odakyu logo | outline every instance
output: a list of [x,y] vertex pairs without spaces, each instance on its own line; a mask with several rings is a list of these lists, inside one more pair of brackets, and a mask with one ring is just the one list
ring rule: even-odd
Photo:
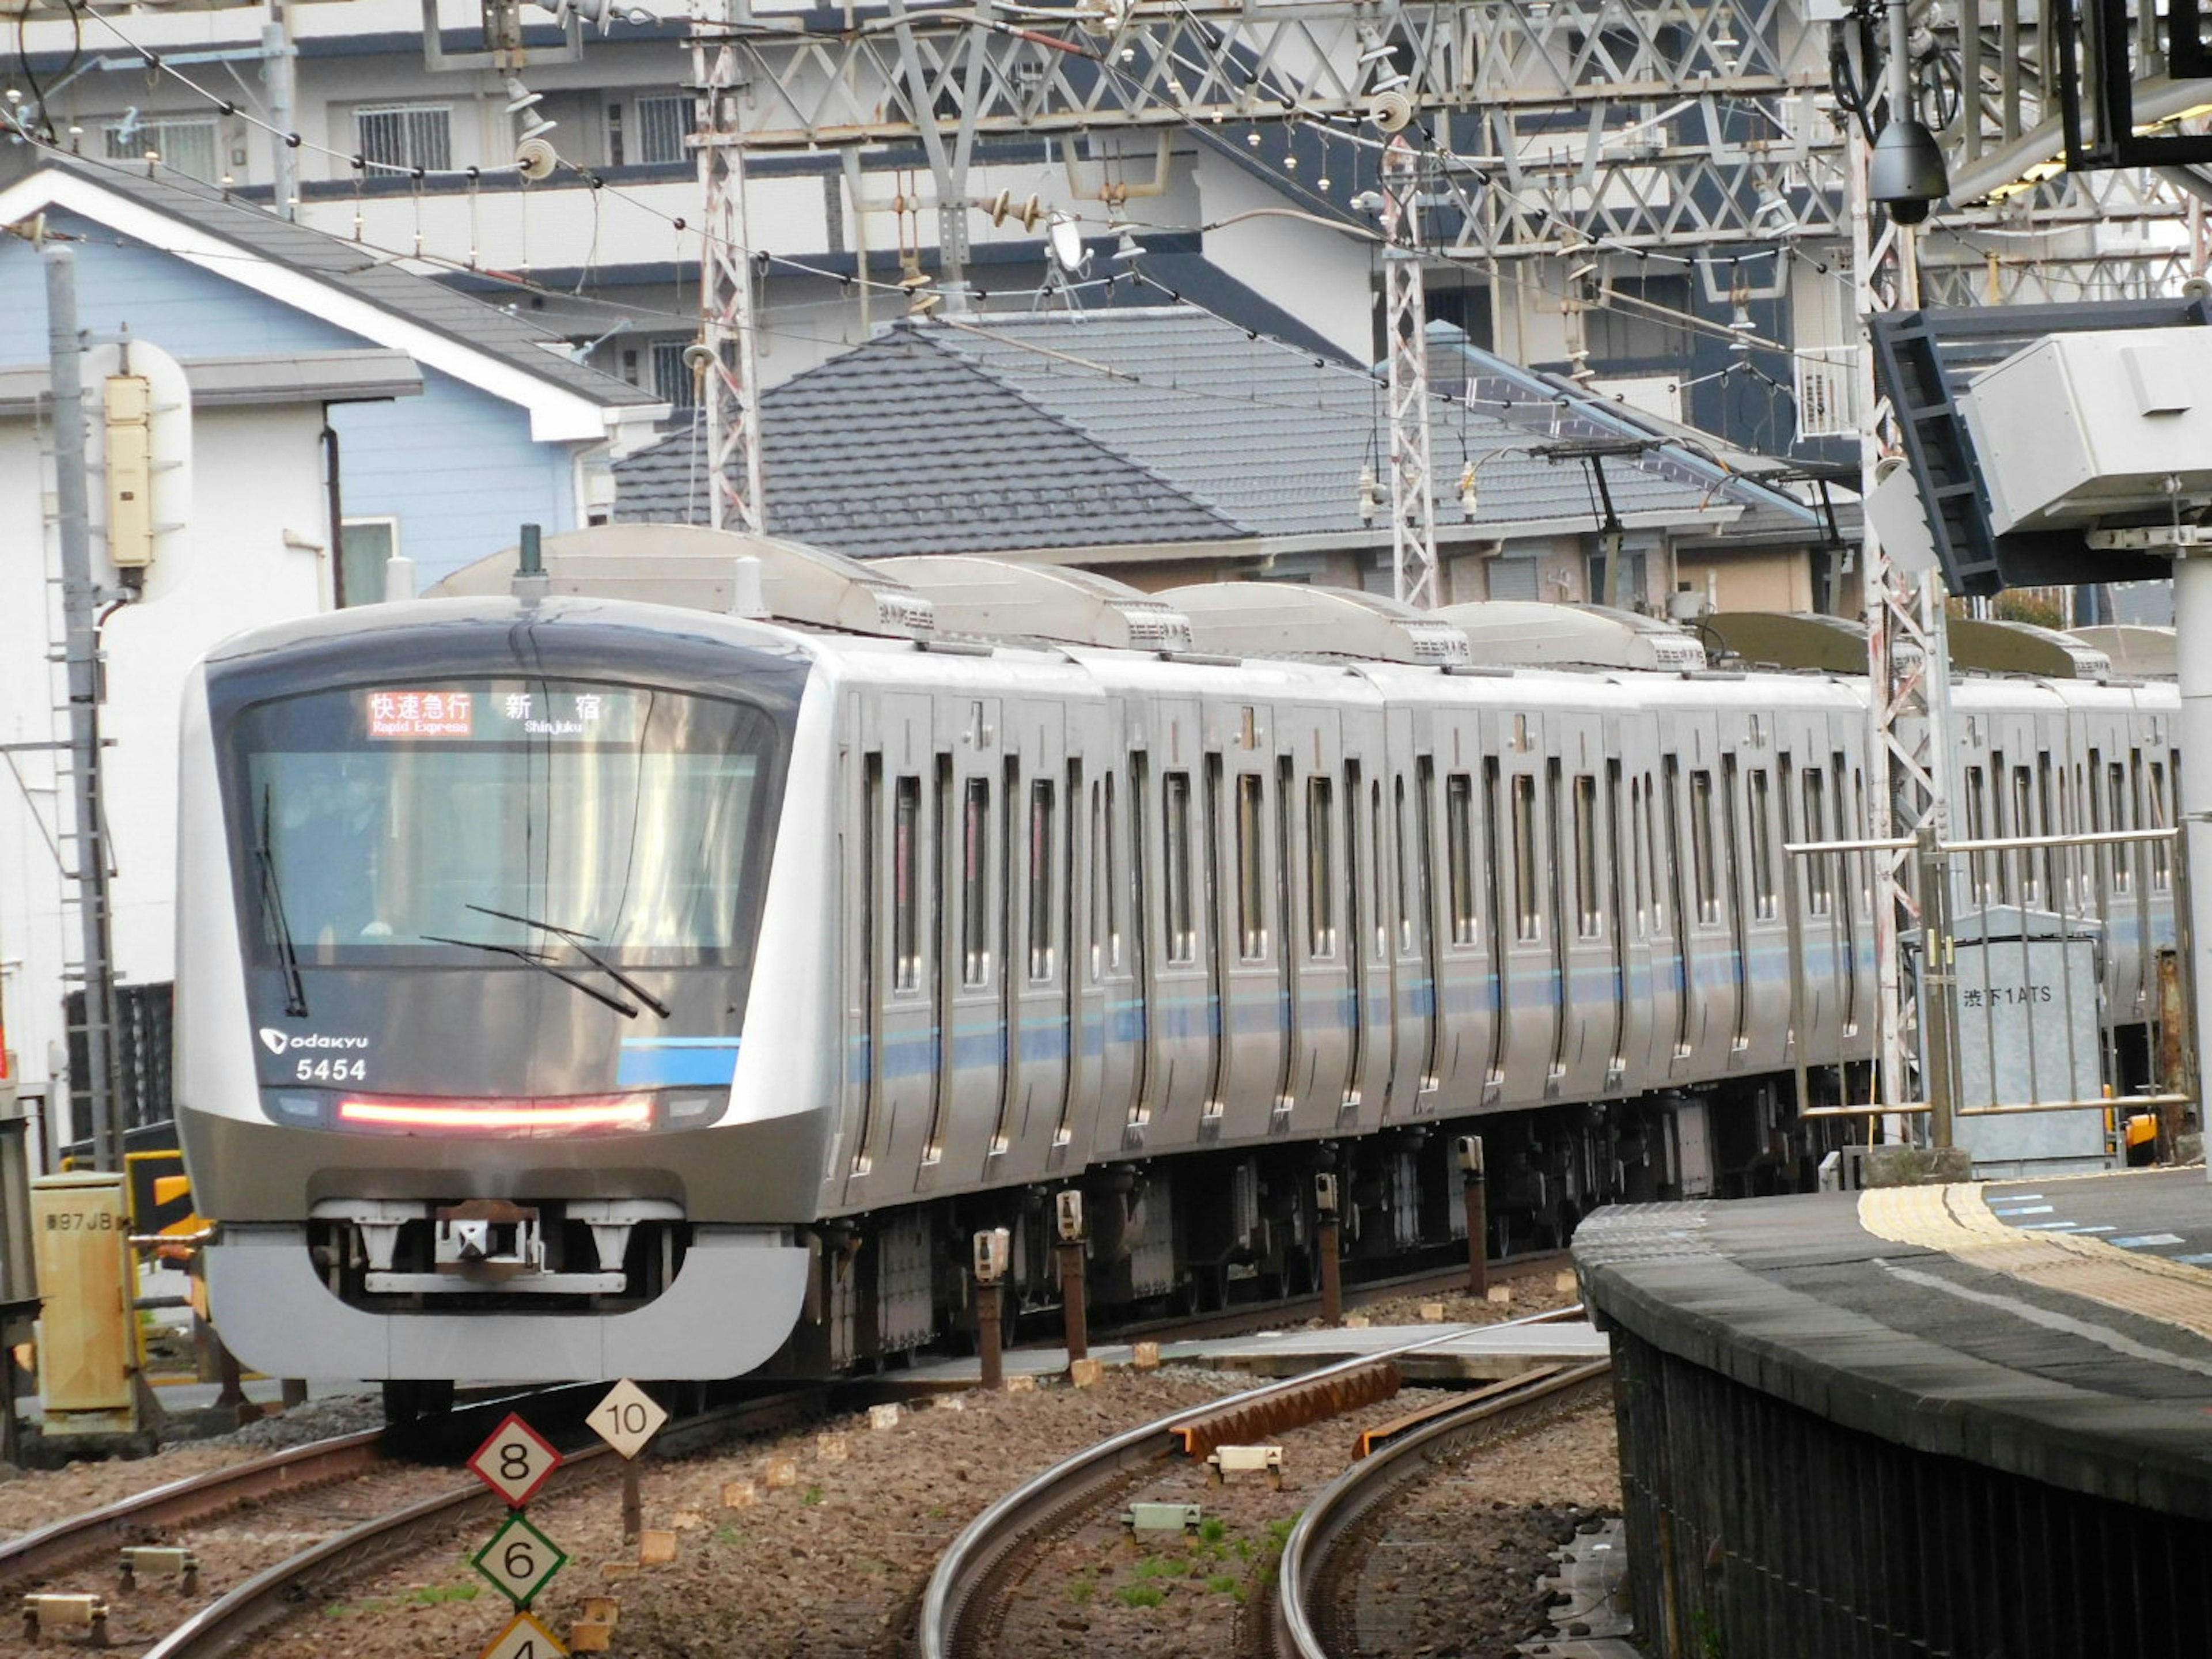
[[329,1052],[365,1050],[371,1045],[367,1036],[335,1036],[315,1032],[291,1034],[264,1026],[258,1030],[258,1039],[272,1055],[282,1056],[289,1052],[306,1050]]

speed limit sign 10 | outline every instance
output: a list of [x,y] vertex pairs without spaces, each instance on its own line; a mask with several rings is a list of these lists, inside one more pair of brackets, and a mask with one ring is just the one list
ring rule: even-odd
[[587,1414],[587,1420],[598,1434],[624,1458],[634,1458],[667,1421],[670,1414],[635,1382],[626,1379],[617,1383]]

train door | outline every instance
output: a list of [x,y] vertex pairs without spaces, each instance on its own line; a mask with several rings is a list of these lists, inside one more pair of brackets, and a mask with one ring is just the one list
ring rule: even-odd
[[1778,1069],[1787,1062],[1790,1032],[1789,926],[1782,909],[1778,720],[1773,713],[1731,713],[1726,719],[1732,741],[1723,757],[1723,792],[1728,814],[1724,842],[1730,875],[1725,896],[1731,910],[1731,939],[1735,956],[1735,1023],[1730,1043],[1731,1064],[1738,1068],[1761,1072]]
[[1483,777],[1480,722],[1474,708],[1439,708],[1434,717],[1432,744],[1439,781],[1431,784],[1442,822],[1432,827],[1435,914],[1431,923],[1438,1013],[1435,1029],[1437,1110],[1448,1113],[1472,1112],[1484,1103],[1491,1070],[1496,1014],[1482,861],[1480,789]]
[[860,756],[857,836],[846,836],[855,859],[848,890],[855,896],[854,1051],[848,1070],[860,1084],[860,1113],[844,1169],[844,1201],[855,1208],[888,1201],[912,1191],[929,1139],[939,1070],[938,945],[932,920],[937,902],[935,833],[927,805],[934,763],[934,708],[925,695],[855,693],[853,718]]
[[1093,759],[1079,776],[1077,762],[1070,762],[1070,811],[1079,790],[1083,803],[1081,822],[1070,821],[1070,837],[1081,836],[1069,853],[1071,913],[1081,920],[1073,988],[1077,1058],[1070,1115],[1074,1146],[1105,1157],[1118,1152],[1138,1101],[1138,1069],[1144,1038],[1144,1009],[1139,993],[1133,917],[1138,910],[1129,811],[1129,775],[1121,707],[1071,711],[1072,753]]
[[1328,706],[1302,705],[1279,712],[1277,728],[1278,812],[1280,923],[1285,944],[1279,957],[1289,1025],[1281,1091],[1287,1114],[1274,1127],[1292,1133],[1332,1129],[1353,1085],[1352,959],[1357,951],[1346,914],[1346,846],[1342,831],[1345,765],[1342,714]]
[[1000,868],[1000,1019],[1005,1039],[995,1121],[988,1153],[992,1185],[1037,1179],[1047,1172],[1062,1130],[1068,1095],[1070,1049],[1067,822],[1073,807],[1069,792],[1080,790],[1080,767],[1068,770],[1066,708],[1057,702],[1024,700],[1009,712],[1001,757]]
[[1201,1133],[1237,1141],[1267,1134],[1280,1099],[1285,1060],[1287,992],[1281,959],[1287,942],[1281,936],[1279,816],[1284,809],[1275,759],[1274,709],[1227,699],[1206,704],[1204,785],[1205,866],[1215,950],[1212,953],[1213,1000],[1218,1012],[1212,1078]]
[[1492,842],[1493,913],[1498,919],[1492,958],[1500,975],[1499,1012],[1493,1068],[1505,1104],[1527,1105],[1543,1101],[1557,1043],[1560,988],[1551,934],[1547,849],[1553,838],[1544,786],[1546,719],[1541,712],[1499,713],[1485,763],[1486,820]]
[[1614,1050],[1615,968],[1611,942],[1610,865],[1601,788],[1607,746],[1604,717],[1595,714],[1578,711],[1559,714],[1551,722],[1552,750],[1546,761],[1547,813],[1551,823],[1553,946],[1559,998],[1548,1087],[1557,1097],[1584,1101],[1605,1093]]
[[1659,833],[1658,719],[1647,711],[1625,713],[1619,727],[1626,781],[1625,823],[1620,840],[1626,867],[1621,915],[1626,993],[1620,1044],[1626,1064],[1625,1086],[1632,1092],[1661,1085],[1668,1077],[1679,1022],[1680,961],[1673,940],[1667,854]]
[[1000,1119],[1006,1042],[1002,987],[1006,870],[1005,821],[1010,810],[1003,774],[1000,699],[953,696],[942,699],[929,806],[937,848],[938,1001],[941,1012],[936,1089],[930,1133],[916,1188],[970,1185],[984,1179]]
[[1427,850],[1420,793],[1433,769],[1415,755],[1414,711],[1401,707],[1385,711],[1388,772],[1381,794],[1382,820],[1375,847],[1385,878],[1379,914],[1385,925],[1390,957],[1392,1053],[1383,1107],[1385,1118],[1409,1116],[1419,1110],[1424,1089],[1432,1086],[1428,1074],[1435,1013],[1435,986],[1430,952]]
[[1668,836],[1673,864],[1680,875],[1676,913],[1684,963],[1684,1000],[1680,1006],[1674,1075],[1678,1081],[1724,1075],[1734,1039],[1737,982],[1723,842],[1725,829],[1717,727],[1713,714],[1704,711],[1674,711],[1667,717],[1662,761],[1662,807],[1668,816]]
[[1346,713],[1342,781],[1343,900],[1352,1014],[1347,1069],[1351,1079],[1338,1118],[1340,1129],[1364,1132],[1380,1126],[1384,1111],[1395,1049],[1391,1004],[1390,947],[1386,902],[1387,839],[1382,801],[1388,768],[1385,720],[1379,708]]
[[[1799,949],[1793,1039],[1809,1064],[1827,1064],[1844,1053],[1848,935],[1843,924],[1849,908],[1838,902],[1846,872],[1835,854],[1796,856],[1778,854],[1785,906],[1793,906]],[[1826,714],[1790,718],[1777,741],[1781,757],[1776,781],[1781,842],[1816,842],[1830,839],[1831,795],[1834,787]]]
[[1190,698],[1162,698],[1151,706],[1146,748],[1132,760],[1133,836],[1141,861],[1144,1028],[1141,1091],[1125,1147],[1194,1146],[1212,1077],[1212,1053],[1218,1018],[1212,982],[1212,921],[1204,901],[1203,756],[1198,702]]

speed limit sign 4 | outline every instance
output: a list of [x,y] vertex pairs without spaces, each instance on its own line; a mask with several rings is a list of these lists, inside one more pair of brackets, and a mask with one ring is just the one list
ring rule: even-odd
[[634,1458],[667,1421],[670,1414],[633,1381],[626,1379],[617,1383],[587,1415],[587,1420],[599,1435],[625,1458]]
[[519,1513],[513,1515],[471,1562],[475,1568],[520,1607],[526,1607],[568,1560],[567,1554]]
[[518,1613],[505,1631],[480,1653],[479,1659],[564,1659],[568,1651],[542,1623],[527,1613]]

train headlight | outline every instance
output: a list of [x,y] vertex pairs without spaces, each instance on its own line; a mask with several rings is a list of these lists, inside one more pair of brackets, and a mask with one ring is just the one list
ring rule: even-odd
[[479,1133],[540,1136],[647,1130],[654,1125],[654,1100],[650,1093],[609,1097],[475,1101],[465,1099],[353,1096],[338,1099],[335,1118],[341,1126],[412,1133]]

